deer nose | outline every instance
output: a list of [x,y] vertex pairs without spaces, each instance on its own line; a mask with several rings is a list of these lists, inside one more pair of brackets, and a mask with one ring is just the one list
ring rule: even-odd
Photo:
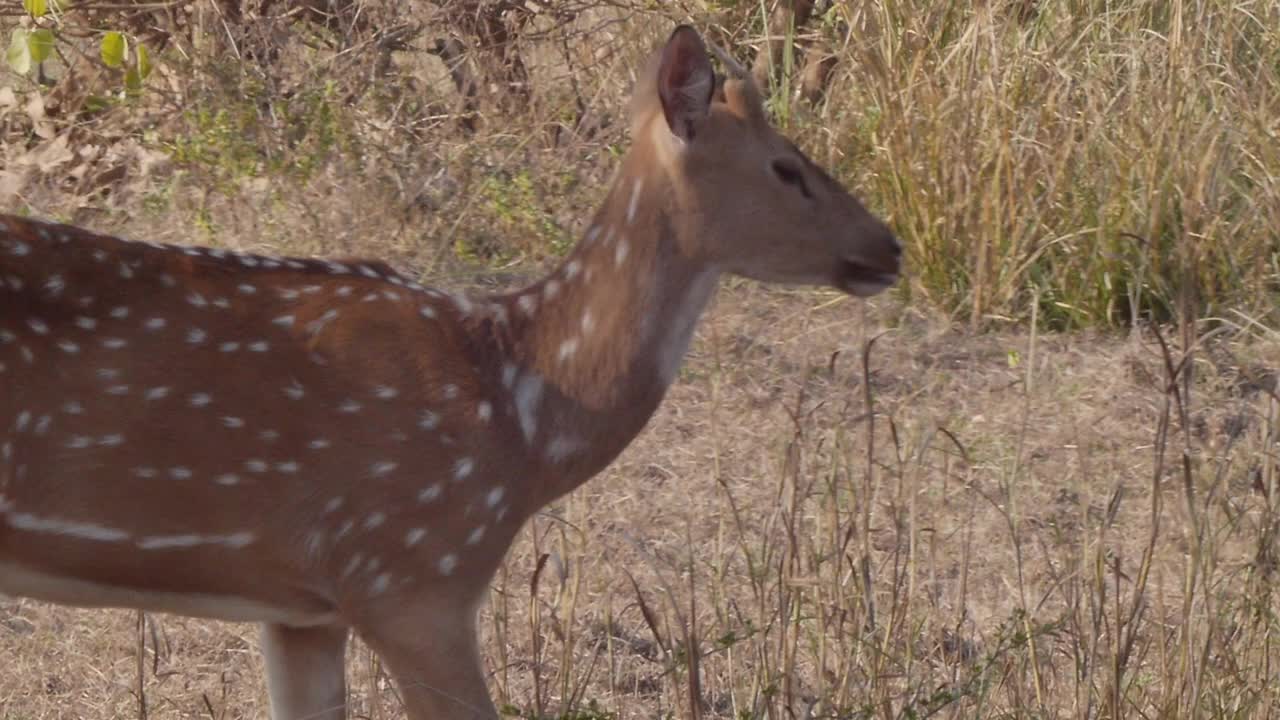
[[900,241],[888,226],[878,218],[870,217],[863,221],[857,235],[862,241],[861,254],[867,263],[879,269],[893,272],[897,272],[899,268],[903,249]]
[[896,261],[900,261],[902,254],[902,245],[898,238],[887,225],[881,223],[882,231],[882,242],[887,249],[887,251]]

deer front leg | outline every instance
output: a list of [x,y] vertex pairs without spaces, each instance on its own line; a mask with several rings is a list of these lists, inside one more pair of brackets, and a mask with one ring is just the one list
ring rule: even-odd
[[273,720],[344,720],[346,699],[344,658],[348,632],[347,627],[312,627],[300,628],[268,623],[261,627],[261,644],[266,664],[266,673]]
[[366,622],[357,625],[356,630],[387,666],[398,688],[409,720],[498,720],[498,715],[485,684],[477,643],[474,605],[466,602],[454,604],[419,602],[409,599],[397,607],[378,612]]

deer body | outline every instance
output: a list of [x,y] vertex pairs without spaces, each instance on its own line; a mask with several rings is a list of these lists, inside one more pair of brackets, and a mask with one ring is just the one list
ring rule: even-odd
[[[344,718],[343,654],[349,628],[357,631],[391,668],[411,718],[493,717],[475,646],[474,611],[516,533],[535,511],[599,473],[641,431],[673,380],[699,317],[723,271],[787,282],[830,283],[859,295],[885,288],[898,270],[899,247],[886,228],[765,124],[749,81],[731,81],[713,102],[709,63],[696,33],[677,30],[637,90],[633,149],[579,245],[549,277],[518,292],[472,299],[424,288],[375,263],[273,258],[123,241],[64,226],[0,215],[0,592],[74,605],[128,607],[261,623],[273,713],[277,719]],[[771,228],[781,188],[796,191],[795,217]],[[745,173],[759,171],[764,187],[737,197]],[[743,159],[743,144],[766,145],[775,155]]]

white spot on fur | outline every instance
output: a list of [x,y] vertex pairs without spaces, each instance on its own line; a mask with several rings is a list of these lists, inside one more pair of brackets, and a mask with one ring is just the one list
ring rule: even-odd
[[60,295],[65,288],[65,279],[60,275],[56,274],[49,277],[44,286],[47,293],[56,297]]
[[455,462],[454,469],[454,475],[456,480],[463,480],[471,474],[474,468],[474,460],[468,457],[464,457]]
[[562,462],[569,457],[582,449],[586,446],[584,442],[578,438],[561,435],[554,438],[548,443],[546,450],[546,457],[553,462],[557,463]]
[[452,554],[447,554],[440,558],[437,566],[441,575],[447,576],[452,574],[458,565],[458,559],[456,555]]
[[497,505],[501,501],[505,494],[505,487],[500,485],[492,488],[487,494],[485,500],[486,506],[491,509]]
[[643,178],[637,178],[634,183],[628,206],[626,218],[629,225],[634,222],[644,180]]
[[443,489],[442,484],[438,482],[425,488],[419,492],[418,497],[419,502],[424,503],[429,503],[437,499],[441,496]]
[[8,522],[11,527],[18,530],[68,536],[79,539],[102,542],[118,542],[126,540],[131,536],[122,530],[89,523],[50,517],[41,517],[27,513],[15,513],[8,516]]
[[535,374],[530,373],[521,377],[514,392],[516,409],[522,432],[527,443],[532,443],[537,429],[537,421],[536,417],[538,406],[541,400],[543,391],[543,380]]
[[578,348],[579,342],[578,338],[572,338],[562,342],[559,347],[558,358],[560,362],[564,362],[574,354]]
[[206,535],[190,534],[144,537],[137,542],[138,547],[145,550],[154,550],[184,548],[205,545],[220,545],[237,549],[245,547],[253,542],[254,536],[246,531],[229,535]]

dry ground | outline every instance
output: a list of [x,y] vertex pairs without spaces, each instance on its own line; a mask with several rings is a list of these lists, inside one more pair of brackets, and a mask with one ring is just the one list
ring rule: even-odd
[[[706,717],[987,716],[993,715],[1108,716],[1111,699],[1130,712],[1255,716],[1276,712],[1269,529],[1265,484],[1274,480],[1275,405],[1256,371],[1280,365],[1280,343],[1236,340],[1196,354],[1186,421],[1172,417],[1168,453],[1160,461],[1158,429],[1167,412],[1163,360],[1155,336],[1032,336],[1024,332],[965,333],[883,297],[865,304],[824,292],[775,290],[730,280],[705,321],[680,379],[648,430],[607,472],[535,520],[518,541],[482,615],[486,662],[497,698],[530,717],[692,717],[689,638],[698,649],[697,712]],[[0,719],[141,717],[139,689],[150,718],[263,718],[268,708],[253,627],[148,615],[142,634],[132,612],[74,610],[6,599],[0,608]],[[397,699],[376,661],[362,648],[351,656],[351,694],[357,717],[397,717]],[[885,330],[869,355],[875,424],[868,423],[861,353],[868,338]],[[1144,550],[1155,535],[1141,613],[1130,618]]]

